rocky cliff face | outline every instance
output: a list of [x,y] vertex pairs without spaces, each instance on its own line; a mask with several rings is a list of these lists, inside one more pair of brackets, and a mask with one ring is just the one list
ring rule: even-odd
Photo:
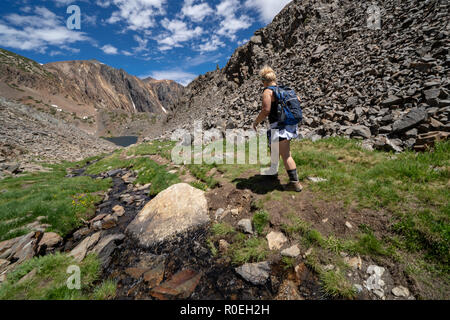
[[52,63],[45,65],[46,69],[56,75],[62,82],[62,87],[77,101],[87,104],[93,104],[97,109],[116,110],[124,110],[131,113],[144,112],[159,114],[163,113],[163,106],[156,93],[141,80],[128,74],[123,70],[115,69],[97,61],[94,60],[90,61],[80,61],[60,62]]
[[170,80],[157,80],[152,78],[148,78],[143,80],[156,94],[159,100],[163,106],[166,113],[171,108],[182,95],[184,91],[184,87],[174,81]]
[[342,0],[338,1],[296,0],[286,6],[267,27],[257,31],[248,43],[237,49],[224,69],[207,73],[199,77],[188,86],[184,95],[176,104],[169,118],[168,128],[190,127],[195,119],[204,119],[204,129],[249,128],[260,109],[262,85],[257,75],[259,69],[265,64],[272,65],[279,77],[279,82],[295,89],[303,100],[305,119],[301,132],[303,136],[315,139],[339,135],[364,139],[377,147],[399,150],[423,143],[418,135],[438,131],[450,131],[448,120],[450,109],[449,92],[450,88],[449,71],[450,58],[449,27],[448,18],[450,4],[446,1],[432,0],[427,2],[414,0],[404,1],[386,0],[377,2],[380,10],[381,28],[377,31],[368,26],[369,12],[375,12],[369,3]]

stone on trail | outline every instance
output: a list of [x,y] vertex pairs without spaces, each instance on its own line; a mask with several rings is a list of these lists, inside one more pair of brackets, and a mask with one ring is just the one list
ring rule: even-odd
[[157,286],[163,281],[165,269],[164,261],[160,262],[160,263],[150,270],[146,271],[143,276],[145,282],[148,284],[149,288],[153,288]]
[[261,285],[265,284],[268,279],[270,275],[271,268],[268,262],[258,262],[260,263],[245,264],[242,266],[235,269],[237,273],[243,277],[246,281],[250,282],[255,285]]
[[328,180],[323,178],[317,177],[307,177],[308,180],[314,183],[327,182]]
[[362,266],[362,261],[360,257],[358,256],[356,257],[351,257],[353,258],[345,257],[344,258],[344,262],[349,265],[352,269],[356,270],[357,269],[361,270]]
[[278,291],[278,293],[274,300],[289,301],[301,300],[305,300],[300,294],[294,281],[286,279],[281,285]]
[[409,296],[410,294],[408,288],[401,286],[399,286],[392,289],[392,291],[393,295],[397,297],[405,297],[405,298]]
[[118,217],[122,217],[124,215],[125,211],[125,210],[122,206],[118,205],[114,206],[112,210],[113,210],[113,214]]
[[138,241],[141,246],[148,247],[169,239],[177,234],[202,225],[209,223],[208,209],[207,202],[204,192],[184,183],[180,183],[172,186],[160,193],[146,205],[131,223],[127,226],[126,232]]
[[220,252],[225,253],[227,252],[230,247],[230,245],[226,240],[222,239],[219,242],[219,248]]
[[294,258],[298,257],[300,254],[300,250],[297,245],[295,245],[282,251],[281,254],[283,256]]
[[63,238],[57,234],[53,232],[48,232],[50,233],[45,233],[39,243],[39,247],[38,252],[41,252],[41,250],[46,250],[47,252],[54,248],[63,241]]
[[245,233],[249,234],[253,234],[252,223],[250,219],[243,219],[238,222],[238,229],[244,232]]
[[187,269],[179,272],[176,274],[169,280],[163,283],[157,287],[153,289],[150,293],[152,296],[160,300],[177,299],[186,299],[193,293],[199,282],[203,274]]
[[266,238],[267,238],[270,251],[271,250],[278,250],[282,248],[283,246],[288,240],[284,235],[284,234],[280,232],[275,232],[273,231],[269,233]]

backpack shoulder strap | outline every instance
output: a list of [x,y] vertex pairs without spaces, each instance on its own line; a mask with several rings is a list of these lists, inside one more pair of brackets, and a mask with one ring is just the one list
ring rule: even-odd
[[279,99],[279,87],[277,86],[268,86],[270,87],[266,87],[265,86],[264,91],[267,89],[269,89],[273,91],[277,100]]

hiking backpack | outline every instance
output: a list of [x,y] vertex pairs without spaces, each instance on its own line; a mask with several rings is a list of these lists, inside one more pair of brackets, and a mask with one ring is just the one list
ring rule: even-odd
[[283,86],[270,86],[265,89],[271,89],[274,93],[276,97],[278,104],[278,121],[280,125],[296,125],[302,122],[303,116],[302,109],[296,93],[293,89]]

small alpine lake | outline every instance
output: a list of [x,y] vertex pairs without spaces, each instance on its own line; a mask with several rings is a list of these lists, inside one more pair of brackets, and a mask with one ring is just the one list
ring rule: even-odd
[[109,138],[103,137],[102,138],[115,144],[122,147],[127,147],[131,145],[136,144],[138,140],[138,137],[136,136],[122,136],[120,137],[113,137]]

